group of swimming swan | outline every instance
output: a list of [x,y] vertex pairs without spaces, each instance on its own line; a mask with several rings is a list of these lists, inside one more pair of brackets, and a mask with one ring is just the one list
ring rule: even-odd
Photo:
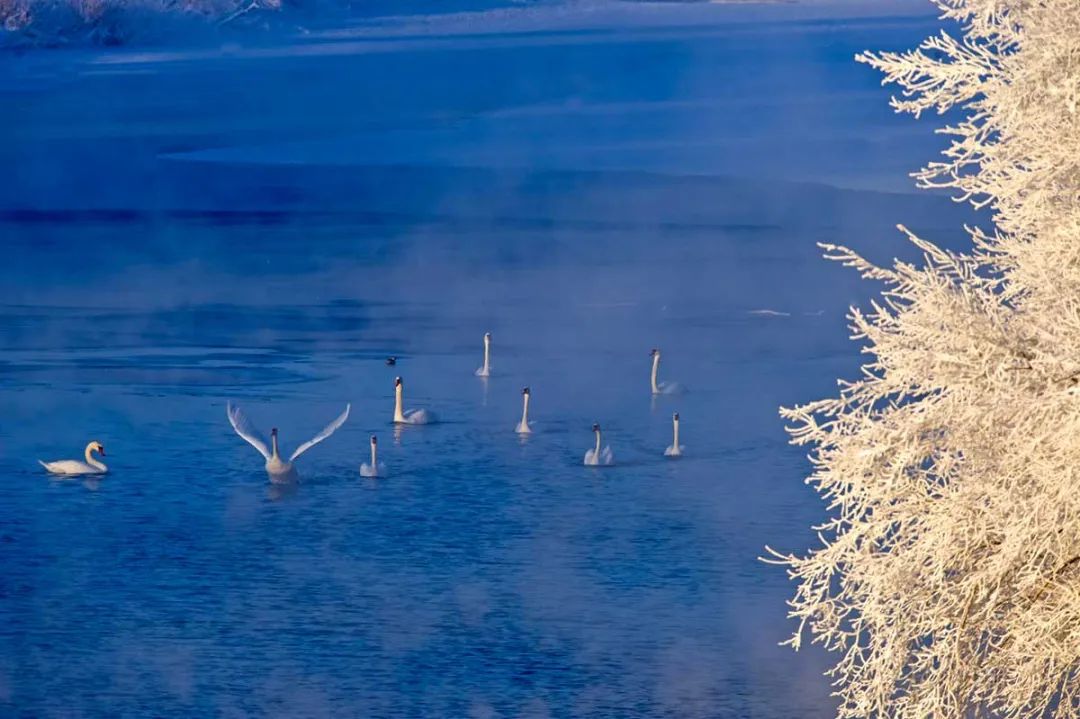
[[[257,450],[265,460],[265,469],[272,482],[288,482],[296,479],[295,461],[305,452],[332,435],[349,417],[352,404],[347,404],[345,410],[311,439],[298,446],[285,461],[279,452],[277,427],[271,429],[269,446],[260,433],[238,407],[229,402],[226,406],[227,417],[234,431]],[[38,461],[50,474],[66,476],[95,475],[106,474],[108,467],[93,455],[105,456],[105,448],[99,441],[91,441],[84,450],[85,462],[74,460],[62,460],[51,462]],[[392,422],[396,425],[422,425],[437,422],[436,414],[425,408],[403,410],[404,383],[400,376],[395,378],[395,405]],[[601,426],[595,422],[592,427],[596,445],[585,452],[583,464],[589,466],[609,466],[614,464],[614,455],[610,446],[602,445]],[[660,351],[654,347],[651,351],[652,362],[651,383],[652,394],[676,394],[683,390],[677,383],[658,382]],[[360,474],[365,477],[385,477],[386,465],[377,459],[377,436],[371,435],[370,440],[371,462],[361,464]],[[521,419],[514,429],[517,434],[526,435],[533,431],[528,415],[531,392],[528,386],[522,389],[523,405]],[[679,442],[679,413],[673,413],[673,443],[663,452],[666,457],[681,457],[684,448]],[[483,365],[475,371],[476,376],[489,377],[491,373],[490,351],[492,335],[485,332]],[[386,360],[388,365],[396,365],[396,356]]]

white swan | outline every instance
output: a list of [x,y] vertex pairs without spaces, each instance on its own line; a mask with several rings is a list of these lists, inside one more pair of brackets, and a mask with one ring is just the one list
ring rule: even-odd
[[530,387],[526,387],[522,389],[523,401],[523,411],[521,419],[517,425],[515,431],[519,434],[528,434],[532,432],[531,426],[528,419],[528,412],[530,397]]
[[672,418],[673,424],[673,443],[665,450],[664,455],[668,457],[681,457],[684,446],[679,444],[679,424],[680,420],[679,413],[674,413]]
[[683,392],[683,387],[675,382],[658,382],[658,373],[660,358],[660,350],[656,348],[652,348],[651,355],[653,360],[652,364],[651,379],[651,388],[652,394],[676,394]]
[[361,477],[377,477],[385,475],[385,464],[377,461],[377,439],[374,434],[370,438],[371,463],[362,463],[360,470]]
[[266,459],[265,468],[272,482],[289,482],[297,478],[293,462],[309,449],[329,437],[347,420],[352,405],[347,404],[346,410],[311,439],[297,447],[287,461],[283,461],[279,455],[277,427],[271,430],[271,449],[267,448],[266,442],[238,407],[227,402],[227,416],[235,432],[257,450]]
[[483,338],[484,344],[484,356],[483,365],[475,371],[475,375],[479,377],[489,377],[491,373],[490,356],[491,338],[492,340],[491,333],[485,333]]
[[403,412],[403,382],[401,377],[395,377],[395,406],[393,422],[396,424],[428,424],[436,422],[436,417],[434,413],[425,409],[411,409]]
[[85,462],[81,462],[77,460],[63,460],[50,462],[38,461],[50,474],[69,476],[84,475],[96,475],[105,474],[108,470],[106,465],[91,455],[96,452],[105,457],[105,449],[99,441],[91,441],[86,447],[84,452]]
[[584,464],[589,466],[614,465],[614,457],[610,446],[601,447],[601,431],[599,423],[594,423],[592,428],[595,435],[595,448],[586,451],[584,458]]

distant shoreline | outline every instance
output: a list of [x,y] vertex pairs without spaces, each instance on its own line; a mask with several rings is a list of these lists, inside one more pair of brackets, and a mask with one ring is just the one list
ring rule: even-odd
[[80,47],[152,47],[283,41],[298,42],[426,36],[453,37],[538,32],[674,27],[679,25],[749,23],[801,20],[927,15],[934,9],[927,0],[574,0],[528,5],[502,0],[459,0],[440,4],[438,12],[419,3],[379,0],[348,8],[316,1],[286,4],[279,0],[198,0],[182,11],[160,0],[146,0],[136,3],[107,0],[96,5],[68,0],[18,0],[0,6],[0,49],[50,49]]

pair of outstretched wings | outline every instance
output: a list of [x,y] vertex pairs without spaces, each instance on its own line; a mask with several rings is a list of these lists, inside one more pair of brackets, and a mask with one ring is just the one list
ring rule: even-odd
[[[271,452],[264,438],[237,406],[227,403],[227,416],[236,433],[259,451],[265,459],[270,460]],[[352,405],[347,403],[346,410],[311,439],[297,447],[287,461],[292,462],[309,449],[334,433],[347,419]]]

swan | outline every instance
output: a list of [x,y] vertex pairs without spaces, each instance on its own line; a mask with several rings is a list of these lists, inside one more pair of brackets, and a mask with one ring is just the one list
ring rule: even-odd
[[385,464],[377,461],[377,437],[373,434],[370,438],[371,463],[362,463],[360,470],[361,476],[368,477],[377,477],[385,475]]
[[85,462],[81,462],[77,460],[62,460],[51,462],[37,461],[51,474],[68,476],[85,475],[98,475],[107,473],[108,469],[106,465],[91,455],[96,452],[105,457],[105,449],[99,441],[91,441],[86,447],[84,452]]
[[673,444],[665,449],[664,455],[668,457],[681,457],[684,446],[679,444],[679,424],[680,418],[678,412],[674,413],[672,418],[673,424]]
[[347,420],[352,405],[348,403],[344,412],[335,419],[311,439],[297,447],[287,461],[282,460],[279,454],[277,427],[271,429],[271,448],[268,449],[264,439],[238,407],[227,402],[227,416],[235,432],[257,450],[266,460],[265,469],[273,483],[294,481],[297,476],[293,463],[302,454],[331,435]]
[[386,358],[385,363],[388,366],[392,366],[396,365],[397,360],[397,356],[391,356]]
[[436,417],[434,413],[424,409],[411,409],[407,411],[403,411],[403,382],[401,377],[395,377],[395,406],[393,423],[398,424],[429,424],[436,421]]
[[594,423],[592,429],[595,434],[595,447],[586,452],[584,458],[584,464],[589,466],[614,465],[614,457],[610,446],[601,447],[601,431],[599,423]]
[[491,335],[490,333],[485,333],[483,338],[484,344],[484,356],[483,365],[475,371],[475,375],[479,377],[489,377],[491,373],[490,357]]
[[530,397],[530,387],[526,387],[522,389],[523,401],[523,411],[521,420],[516,427],[515,431],[519,434],[528,434],[532,432],[531,426],[528,419],[528,412]]
[[652,394],[672,394],[681,393],[683,390],[682,386],[675,382],[658,382],[658,373],[660,358],[660,350],[654,347],[651,351],[652,360],[651,387]]

